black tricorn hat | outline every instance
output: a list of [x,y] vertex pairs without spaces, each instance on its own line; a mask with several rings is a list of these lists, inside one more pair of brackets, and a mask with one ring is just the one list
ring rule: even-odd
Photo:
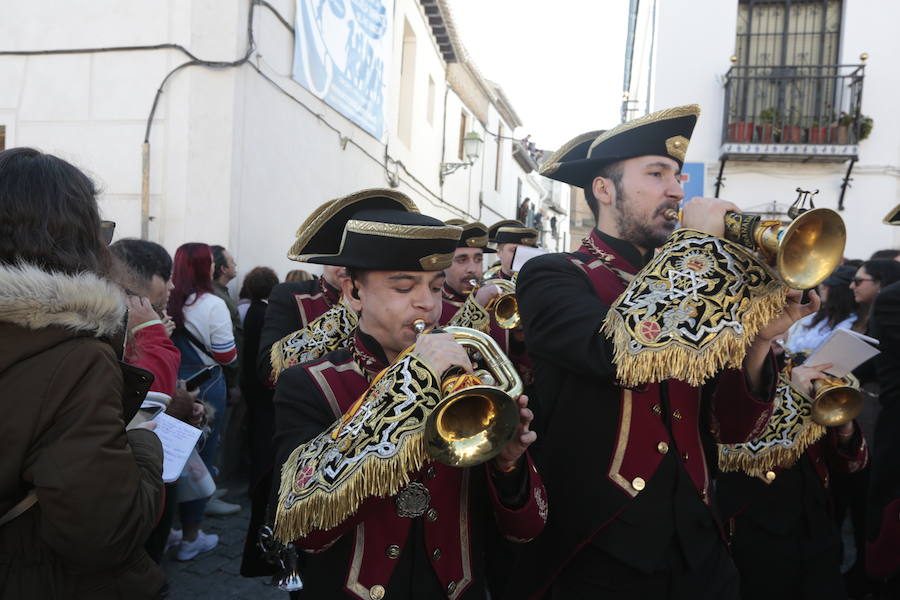
[[456,226],[462,228],[462,234],[456,248],[479,248],[485,253],[493,253],[497,251],[488,247],[488,230],[486,226],[479,222],[467,222],[462,219],[449,219],[445,224]]
[[883,220],[884,223],[890,225],[900,225],[900,204],[899,204],[889,211]]
[[619,125],[609,130],[582,134],[569,141],[547,159],[540,171],[541,175],[575,186],[585,188],[590,187],[600,168],[630,158],[649,155],[670,157],[682,167],[693,130],[696,124],[700,111],[699,105],[693,104],[658,111]]
[[493,224],[488,231],[490,242],[498,244],[511,243],[532,246],[536,246],[538,235],[538,231],[532,228],[528,228],[524,224],[517,220],[503,220]]
[[296,239],[288,253],[289,259],[301,262],[311,262],[309,258],[325,255],[336,255],[339,251],[345,222],[354,214],[365,209],[392,209],[415,213],[420,212],[412,200],[397,190],[374,188],[360,191],[325,203],[313,211],[296,232]]
[[[355,210],[348,209],[341,199],[322,206],[314,213],[316,217],[304,235],[309,241],[307,245],[295,244],[297,260],[318,264],[332,265],[365,270],[402,271],[440,271],[451,264],[461,232],[460,227],[450,226],[437,219],[417,213],[413,202],[401,194],[392,191],[392,195],[402,197],[406,202],[399,207],[375,208],[364,206],[365,202],[355,202]],[[330,250],[326,253],[310,252],[310,244],[314,244],[316,250]]]

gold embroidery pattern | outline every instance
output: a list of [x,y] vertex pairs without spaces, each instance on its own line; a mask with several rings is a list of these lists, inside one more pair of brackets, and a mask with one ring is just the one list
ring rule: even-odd
[[[548,158],[544,166],[538,172],[542,175],[548,175],[554,173],[563,163],[568,153],[577,146],[591,139],[594,139],[603,134],[604,130],[597,130],[584,133],[577,136],[568,141]],[[585,159],[587,156],[571,157],[569,160]]]
[[719,467],[724,471],[742,471],[752,477],[764,476],[767,471],[777,467],[786,468],[792,466],[809,447],[825,434],[826,429],[812,420],[811,411],[811,400],[791,385],[789,375],[782,371],[776,389],[772,414],[764,431],[760,436],[748,442],[739,444],[718,444]]
[[613,304],[601,330],[613,340],[618,380],[627,387],[674,378],[698,386],[727,366],[740,366],[749,344],[762,326],[781,313],[785,304],[786,286],[761,260],[737,244],[693,230],[681,229],[674,233],[649,264],[631,281],[623,294]]
[[437,253],[426,256],[419,259],[420,264],[425,270],[434,271],[442,270],[449,267],[452,261],[456,251],[448,253]]
[[319,359],[329,352],[346,347],[358,322],[358,317],[351,307],[341,298],[341,301],[303,328],[281,339],[272,346],[270,353],[273,381],[276,381],[282,371],[292,366]]
[[428,240],[437,239],[459,241],[463,229],[456,226],[436,226],[406,225],[391,223],[384,223],[372,221],[363,221],[352,219],[346,223],[345,232],[394,238],[409,239],[421,239]]
[[410,481],[410,474],[418,470],[427,460],[424,438],[425,419],[440,400],[439,381],[433,371],[413,354],[408,354],[383,372],[363,395],[357,405],[322,433],[295,449],[283,466],[276,515],[275,534],[285,543],[316,530],[325,530],[335,527],[355,512],[366,498],[391,496]]
[[490,315],[475,299],[471,293],[458,311],[446,325],[450,326],[468,327],[488,334],[490,322]]

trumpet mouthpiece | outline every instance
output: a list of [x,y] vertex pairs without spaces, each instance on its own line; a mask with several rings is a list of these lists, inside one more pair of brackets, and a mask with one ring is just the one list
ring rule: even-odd
[[681,220],[681,211],[670,208],[663,213],[665,217],[671,220]]
[[426,328],[426,322],[422,319],[417,319],[413,322],[413,326],[417,334],[420,334],[424,332]]

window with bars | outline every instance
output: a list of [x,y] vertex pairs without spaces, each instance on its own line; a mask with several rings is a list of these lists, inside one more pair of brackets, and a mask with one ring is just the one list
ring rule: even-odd
[[838,144],[855,143],[863,73],[860,65],[839,65],[842,0],[739,0],[735,55],[736,63],[726,76],[726,95],[728,122],[724,138],[731,142]]

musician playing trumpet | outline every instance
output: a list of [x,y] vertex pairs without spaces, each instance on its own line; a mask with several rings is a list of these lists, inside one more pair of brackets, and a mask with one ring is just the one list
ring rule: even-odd
[[[316,361],[291,367],[280,375],[275,393],[277,462],[283,464],[275,530],[278,537],[309,553],[303,575],[305,598],[395,599],[485,598],[485,541],[494,531],[520,543],[539,534],[547,517],[547,496],[526,451],[537,435],[529,429],[532,418],[525,396],[517,397],[519,421],[512,438],[493,459],[475,467],[456,468],[425,460],[409,473],[407,468],[420,460],[414,440],[419,426],[439,399],[445,372],[472,373],[472,364],[465,350],[447,333],[419,333],[417,326],[423,320],[429,330],[438,325],[442,307],[442,290],[461,230],[411,210],[368,208],[360,201],[352,214],[335,210],[318,221],[309,236],[330,241],[316,253],[299,252],[310,262],[346,266],[349,274],[342,292],[360,318],[347,349],[337,350]],[[377,208],[398,191],[370,189],[367,202]],[[312,455],[318,468],[309,467]]]

